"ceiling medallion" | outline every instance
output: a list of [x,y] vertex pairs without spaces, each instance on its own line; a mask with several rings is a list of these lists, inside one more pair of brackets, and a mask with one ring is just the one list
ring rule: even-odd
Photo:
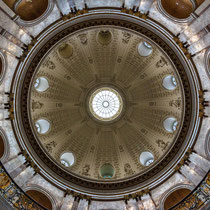
[[98,88],[94,93],[91,94],[89,101],[89,108],[92,115],[97,119],[103,121],[111,121],[117,118],[121,113],[123,106],[123,101],[120,95],[117,91],[112,88],[108,87]]

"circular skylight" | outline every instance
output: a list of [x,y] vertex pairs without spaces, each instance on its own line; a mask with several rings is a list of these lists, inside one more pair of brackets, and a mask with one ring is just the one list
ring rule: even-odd
[[111,88],[107,88],[105,87],[97,90],[91,95],[90,100],[89,107],[90,105],[90,110],[94,117],[95,117],[100,120],[105,121],[109,121],[114,119],[119,116],[122,110],[123,103],[121,97],[117,91]]
[[151,152],[145,151],[146,152],[142,152],[140,155],[139,159],[141,164],[145,166],[148,166],[154,162],[154,156]]
[[63,154],[62,154],[60,158],[60,160],[61,164],[65,166],[65,167],[69,167],[73,165],[75,161],[75,158],[72,152],[67,152]]

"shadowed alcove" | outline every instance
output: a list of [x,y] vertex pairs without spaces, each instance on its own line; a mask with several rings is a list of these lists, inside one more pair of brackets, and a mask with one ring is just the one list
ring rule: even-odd
[[16,11],[18,15],[19,15],[22,20],[26,21],[30,21],[34,20],[38,18],[42,15],[43,15],[46,10],[48,6],[48,0],[38,0],[34,1],[30,0],[22,0],[17,7]]
[[189,0],[169,0],[171,1],[165,0],[161,0],[161,2],[162,6],[167,13],[172,16],[179,19],[183,19],[188,18],[193,11],[194,10],[192,2]]
[[164,205],[164,210],[168,210],[169,209],[175,205],[187,196],[191,191],[192,190],[186,189],[179,189],[175,191],[170,194],[166,199]]
[[44,207],[48,209],[49,210],[53,209],[52,208],[52,204],[50,200],[47,196],[40,192],[35,190],[29,190],[25,192],[33,199]]

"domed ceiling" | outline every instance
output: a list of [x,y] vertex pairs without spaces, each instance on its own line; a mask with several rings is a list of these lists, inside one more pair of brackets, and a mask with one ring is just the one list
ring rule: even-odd
[[140,21],[136,24],[132,17],[120,17],[107,14],[99,15],[95,14],[88,17],[84,17],[58,24],[54,29],[41,36],[32,48],[23,63],[19,65],[16,78],[13,82],[13,87],[16,92],[15,105],[15,119],[13,124],[20,142],[42,172],[43,176],[47,175],[51,180],[69,189],[75,189],[81,192],[106,196],[110,196],[140,188],[153,183],[157,184],[167,171],[174,167],[189,143],[196,118],[192,111],[193,92],[195,92],[195,87],[188,81],[192,79],[191,70],[181,52],[175,50],[175,42],[161,33],[158,28],[154,30],[154,24],[146,23]]
[[[102,179],[106,178],[119,179],[141,173],[159,162],[170,149],[176,140],[178,131],[183,117],[183,94],[180,79],[174,66],[168,57],[156,44],[133,32],[114,27],[97,27],[75,33],[56,44],[41,61],[33,77],[30,99],[30,114],[35,134],[43,149],[54,161],[61,165],[61,155],[68,152],[74,154],[74,163],[66,169],[73,173],[93,179]],[[110,164],[115,172],[109,177],[105,177],[99,171],[104,164]],[[150,152],[153,163],[147,166],[140,159],[140,155],[144,152]],[[164,120],[169,119],[176,119],[174,130],[169,131],[164,128]],[[97,94],[93,92],[98,92],[98,108],[98,113],[92,110],[93,97]],[[163,86],[169,75],[176,84],[172,89]],[[111,111],[118,103],[121,107],[118,115],[113,119]],[[140,54],[142,50],[146,52],[145,41],[152,50],[147,57]],[[41,132],[45,127],[41,120],[46,120],[49,124],[46,132]],[[104,117],[97,118],[104,109]],[[109,115],[108,105],[110,105],[110,117],[105,117]],[[117,102],[117,93],[121,99]]]

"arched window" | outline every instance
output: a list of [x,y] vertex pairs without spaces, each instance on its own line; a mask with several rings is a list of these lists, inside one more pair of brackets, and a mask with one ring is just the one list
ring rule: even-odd
[[178,120],[177,122],[176,118],[172,117],[168,117],[170,118],[165,119],[163,123],[163,125],[166,131],[170,132],[171,133],[175,132],[177,128],[178,124]]
[[102,30],[104,31],[100,31],[97,36],[97,39],[100,44],[104,45],[108,45],[112,40],[112,33],[111,32],[107,30]]
[[1,76],[3,72],[3,63],[1,57],[0,58],[0,79],[1,77]]
[[195,8],[195,4],[193,4],[193,1],[189,0],[169,0],[171,1],[165,0],[160,0],[161,6],[168,15],[178,19],[184,19],[188,18]]
[[66,43],[61,44],[58,48],[58,52],[61,57],[65,59],[66,59],[72,56],[73,52],[73,50],[72,46]]
[[111,164],[108,163],[104,164],[102,167],[101,165],[100,172],[101,177],[106,178],[112,178],[113,177],[115,172],[113,166]]
[[44,119],[40,119],[36,121],[35,125],[38,133],[43,134],[47,133],[49,131],[50,127],[50,122]]
[[139,159],[140,163],[144,166],[148,166],[152,164],[154,161],[154,156],[151,152],[145,151],[146,152],[142,152],[140,155]]
[[7,64],[5,55],[0,49],[0,85],[2,81],[3,81],[6,69],[6,64]]
[[40,77],[36,79],[34,84],[34,88],[39,92],[43,92],[47,90],[49,88],[49,84],[47,79],[43,77]]
[[50,200],[46,195],[39,191],[35,190],[29,190],[25,192],[29,195],[27,196],[29,196],[38,203],[44,207],[49,210],[52,210],[52,204]]
[[74,157],[73,153],[69,152],[65,152],[67,153],[63,153],[60,158],[60,160],[61,164],[65,166],[65,167],[69,167],[73,165],[75,161],[75,157]]
[[4,142],[2,137],[0,134],[0,159],[3,157],[4,153]]
[[43,15],[47,9],[48,7],[48,0],[35,0],[29,1],[23,0],[18,4],[16,5],[15,9],[17,13],[20,17],[22,20],[27,21],[32,21],[37,19]]
[[191,190],[183,188],[182,189],[178,189],[173,192],[170,194],[169,194],[164,203],[164,210],[168,210],[169,209],[175,205],[187,196],[191,191]]
[[148,42],[144,41],[144,42],[139,43],[138,47],[138,51],[139,55],[145,57],[151,55],[153,51],[152,47]]
[[176,89],[177,85],[177,83],[175,77],[173,75],[169,75],[167,76],[163,79],[163,83],[162,83],[164,88],[168,90],[172,90]]

